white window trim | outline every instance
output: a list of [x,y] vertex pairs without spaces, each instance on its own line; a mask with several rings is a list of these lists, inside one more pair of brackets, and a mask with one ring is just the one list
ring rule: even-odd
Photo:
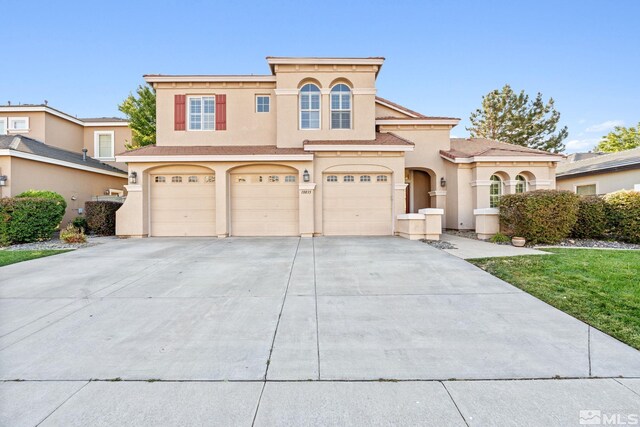
[[[317,109],[319,116],[319,122],[317,128],[302,128],[302,109],[301,105],[302,93],[302,88],[308,84],[303,85],[298,92],[299,94],[298,100],[299,122],[299,130],[306,131],[317,131],[322,129],[322,89],[313,83],[307,83],[314,86],[318,89],[319,97],[319,108]],[[307,111],[311,112],[316,110],[309,108]],[[309,105],[311,108],[311,99],[309,99]]]
[[[255,112],[258,113],[270,113],[271,111],[271,96],[267,94],[256,94],[255,101]],[[261,98],[267,98],[268,100],[268,110],[266,111],[258,111],[258,99]]]
[[0,117],[0,122],[4,123],[4,129],[5,129],[4,133],[0,133],[0,135],[4,135],[8,134],[8,118],[6,117]]
[[[28,133],[30,130],[30,122],[29,117],[8,117],[8,122],[6,127],[7,131],[7,134],[14,133]],[[15,129],[12,124],[13,121],[17,121],[20,120],[25,120],[26,122],[26,128],[24,129]]]
[[[115,161],[115,131],[94,131],[94,158],[100,160]],[[108,157],[100,157],[99,144],[99,135],[109,135],[111,138],[111,155]]]
[[[338,83],[332,87],[329,93],[329,110],[330,115],[329,119],[330,129],[339,131],[344,130],[353,130],[353,92],[352,88],[347,85],[343,83]],[[334,110],[332,107],[332,101],[333,89],[340,84],[343,84],[349,88],[349,101],[350,109],[338,109]],[[348,128],[333,128],[332,123],[332,113],[335,112],[349,112],[349,119],[350,119]],[[338,92],[341,98],[343,92]],[[342,100],[340,97],[340,104],[342,104]]]
[[[216,130],[216,116],[217,112],[216,103],[216,99],[215,95],[194,95],[192,96],[187,96],[186,99],[186,127],[187,131],[194,132],[210,132]],[[200,98],[198,99],[207,98],[213,98],[214,105],[213,122],[213,129],[191,129],[190,112],[190,100],[193,98]],[[201,100],[201,107],[202,111],[204,110],[204,106]],[[204,112],[203,111],[200,116],[204,116]],[[201,125],[203,122],[201,120]]]
[[575,184],[573,185],[574,189],[574,194],[578,194],[577,192],[577,188],[580,187],[595,185],[595,191],[596,189],[595,195],[596,195],[600,194],[599,189],[599,181],[592,181],[594,182],[590,182]]

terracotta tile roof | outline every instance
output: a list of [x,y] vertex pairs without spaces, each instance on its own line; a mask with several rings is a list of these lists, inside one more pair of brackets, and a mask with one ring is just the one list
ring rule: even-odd
[[453,117],[435,116],[427,116],[403,106],[381,97],[377,96],[375,100],[383,103],[388,104],[409,114],[417,117],[404,117],[388,116],[376,117],[376,120],[413,120],[436,119],[442,119],[461,120],[458,118]]
[[640,169],[640,148],[636,148],[619,152],[607,154],[602,154],[595,157],[585,159],[572,162],[565,162],[558,165],[556,171],[558,179],[567,178],[574,176],[581,176],[600,173],[611,172],[621,170]]
[[454,159],[459,158],[465,158],[485,156],[504,156],[504,157],[521,155],[546,156],[552,155],[562,157],[560,154],[555,154],[540,150],[533,149],[517,145],[505,143],[485,138],[451,138],[450,150],[440,150],[440,154],[446,157]]
[[118,154],[118,156],[164,156],[187,155],[287,155],[308,154],[301,148],[278,148],[275,146],[268,146],[264,145],[258,146],[162,146],[150,145]]
[[390,145],[409,146],[413,146],[414,143],[404,138],[398,136],[392,133],[376,133],[376,138],[373,140],[305,140],[303,145]]

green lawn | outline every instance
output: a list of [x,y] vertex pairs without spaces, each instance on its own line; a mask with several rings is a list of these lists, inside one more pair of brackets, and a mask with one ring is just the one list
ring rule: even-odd
[[2,250],[0,252],[0,267],[15,263],[29,260],[58,254],[70,251],[68,250],[18,250],[14,251]]
[[486,258],[470,260],[475,265],[571,315],[640,350],[640,251],[550,248],[545,250],[555,255],[522,256],[499,258]]

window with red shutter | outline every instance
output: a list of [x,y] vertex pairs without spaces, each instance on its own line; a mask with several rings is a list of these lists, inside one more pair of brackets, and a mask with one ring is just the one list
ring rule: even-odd
[[215,130],[226,130],[226,95],[222,94],[218,94],[215,98],[216,102],[216,121]]
[[186,127],[186,112],[185,107],[186,95],[175,95],[174,100],[174,129],[177,131],[184,131]]

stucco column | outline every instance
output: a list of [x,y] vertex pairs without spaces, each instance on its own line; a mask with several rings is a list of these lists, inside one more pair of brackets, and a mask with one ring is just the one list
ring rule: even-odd
[[552,181],[550,180],[543,180],[539,179],[537,180],[533,180],[528,183],[529,189],[530,190],[553,189]]
[[504,187],[505,193],[503,194],[516,194],[516,185],[518,181],[516,180],[508,180],[504,182]]
[[124,186],[127,191],[127,196],[124,204],[116,212],[116,235],[120,237],[146,237],[148,233],[145,221],[145,209],[143,184],[130,184]]
[[219,238],[224,238],[229,235],[228,224],[228,195],[229,187],[227,170],[227,166],[215,166],[212,168],[215,172],[215,182],[216,190],[215,188],[216,208],[216,233]]
[[316,185],[316,183],[301,183],[299,186],[299,229],[301,237],[313,237],[314,231],[314,214],[315,210],[314,203],[314,196]]
[[397,227],[397,216],[405,213],[406,205],[406,189],[409,184],[403,183],[396,183],[394,187],[394,193],[393,198],[394,202],[393,209],[393,216],[394,220],[393,233],[395,234]]
[[470,183],[473,188],[475,193],[476,199],[476,206],[472,207],[475,209],[490,208],[490,189],[491,181],[487,180],[477,180]]
[[[440,209],[444,210],[446,207],[446,198],[447,190],[436,190],[434,191],[430,191],[429,193],[431,204],[431,208]],[[442,220],[442,226],[446,229],[446,217],[447,216],[443,215]]]

